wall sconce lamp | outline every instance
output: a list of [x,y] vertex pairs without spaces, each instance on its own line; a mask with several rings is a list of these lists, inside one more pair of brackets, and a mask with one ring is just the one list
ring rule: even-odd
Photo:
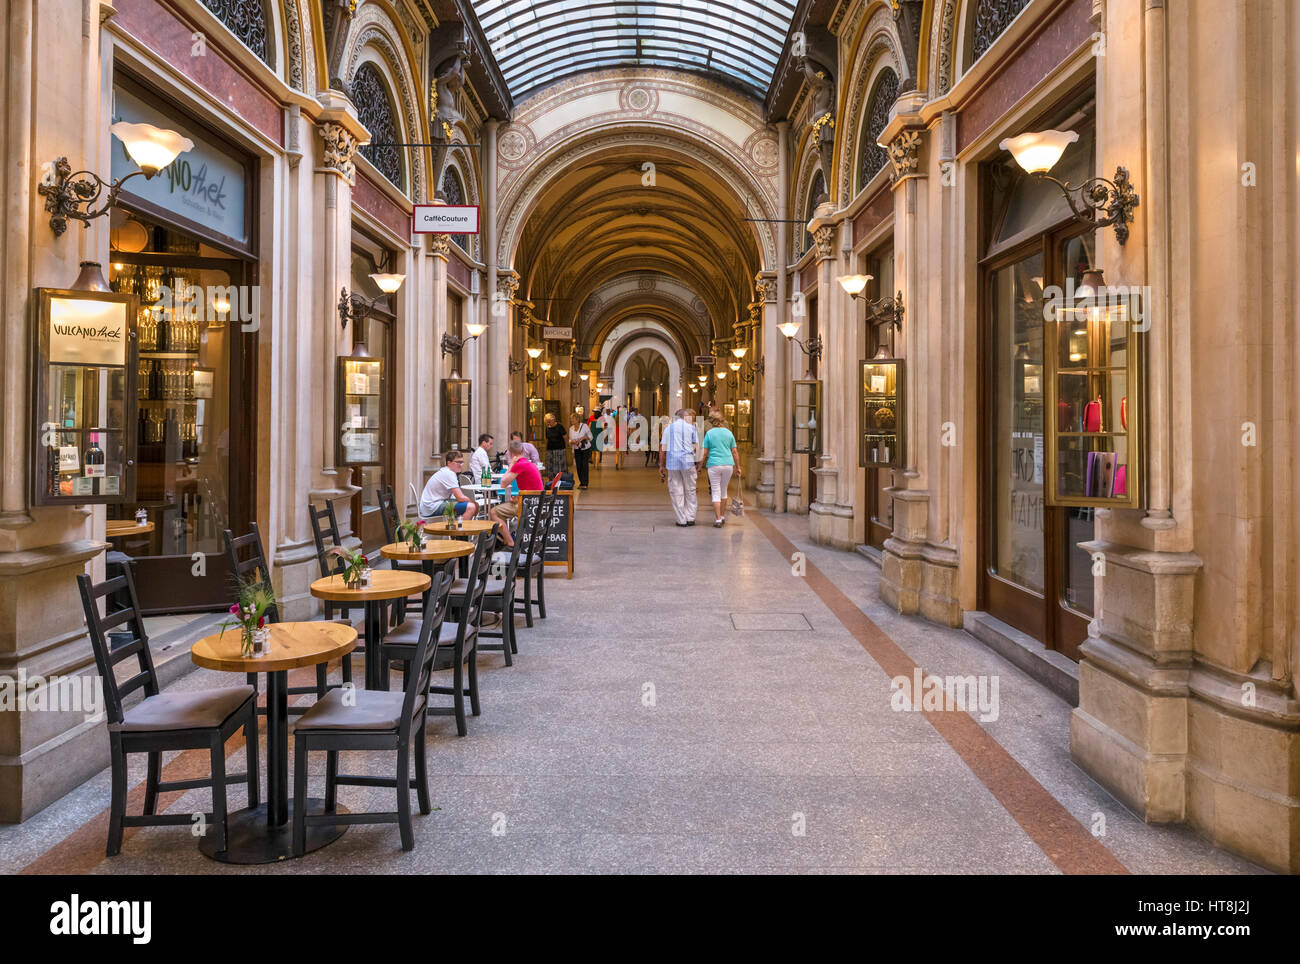
[[441,354],[444,356],[449,353],[458,353],[471,341],[478,338],[485,331],[487,326],[479,323],[467,323],[465,327],[467,336],[463,338],[457,338],[445,332],[442,337],[440,345]]
[[1098,228],[1113,225],[1118,243],[1123,246],[1129,237],[1128,223],[1134,220],[1133,209],[1140,204],[1139,195],[1133,190],[1128,169],[1117,166],[1113,181],[1094,176],[1076,188],[1051,176],[1049,172],[1057,163],[1067,147],[1079,139],[1075,131],[1049,131],[1029,132],[1000,141],[999,148],[1010,152],[1018,164],[1030,175],[1050,181],[1061,189],[1077,221]]
[[733,356],[738,359],[743,359],[748,351],[748,347],[734,347],[732,351]]
[[[105,214],[117,204],[119,193],[127,180],[141,174],[151,179],[173,162],[179,154],[194,149],[193,141],[179,133],[144,123],[117,122],[109,130],[125,145],[128,155],[141,168],[110,183],[87,169],[73,173],[66,156],[58,156],[38,186],[38,193],[46,198],[45,210],[51,213],[50,226],[56,238],[64,233],[69,218],[82,221],[84,225]],[[90,208],[100,197],[106,187],[109,192],[103,206],[96,210]]]
[[[359,323],[369,316],[379,305],[381,299],[396,292],[403,284],[405,275],[400,273],[386,273],[381,270],[369,276],[380,290],[382,294],[375,298],[368,298],[354,292],[350,294],[346,286],[342,288],[337,308],[342,328],[346,330],[349,320],[355,324]],[[380,265],[381,269],[388,266],[386,262]]]
[[534,360],[540,357],[543,350],[539,347],[528,347],[526,352],[530,359]]
[[791,342],[799,346],[802,351],[814,361],[820,358],[823,347],[820,335],[816,335],[804,341],[795,337],[801,326],[801,322],[785,322],[778,326],[781,333]]
[[900,330],[904,311],[901,290],[892,298],[883,298],[878,301],[870,301],[862,294],[873,275],[846,275],[838,279],[841,286],[854,300],[862,300],[866,306],[868,322],[876,323],[889,322],[896,330]]

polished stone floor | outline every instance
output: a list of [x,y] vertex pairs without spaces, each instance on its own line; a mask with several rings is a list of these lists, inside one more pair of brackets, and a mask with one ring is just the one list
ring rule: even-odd
[[[430,722],[432,815],[415,817],[416,850],[402,853],[395,826],[353,827],[337,842],[304,858],[262,867],[233,868],[204,859],[185,827],[128,831],[121,856],[104,859],[108,773],[100,774],[23,825],[0,828],[0,872],[154,873],[773,872],[928,873],[1254,873],[1257,868],[1212,846],[1187,829],[1145,825],[1075,766],[1067,754],[1068,705],[967,634],[892,613],[877,600],[878,569],[866,558],[809,544],[806,517],[749,513],[715,530],[705,503],[696,528],[677,528],[656,472],[629,467],[597,470],[575,516],[575,576],[548,580],[550,618],[520,632],[520,654],[508,669],[498,653],[481,657],[483,713],[459,739],[449,717]],[[890,679],[918,668],[935,676],[975,676],[998,682],[997,719],[957,710],[907,711],[892,707]],[[353,810],[392,810],[392,790],[343,788],[339,800]],[[343,770],[392,774],[391,755],[345,757]],[[167,801],[170,813],[207,809],[206,791],[192,791]],[[198,669],[172,685],[187,688],[231,683],[225,675]],[[131,778],[133,807],[139,807],[143,766],[135,766]],[[323,758],[313,762],[313,792],[321,792]],[[172,757],[167,768],[181,771],[195,761]],[[231,765],[242,768],[242,751],[231,745]]]

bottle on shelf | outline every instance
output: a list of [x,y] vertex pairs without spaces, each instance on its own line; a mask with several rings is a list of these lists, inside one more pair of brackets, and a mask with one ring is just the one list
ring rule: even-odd
[[[104,479],[106,472],[106,463],[105,456],[98,443],[98,432],[90,432],[88,445],[83,456],[84,474],[87,478],[98,480]],[[93,494],[101,494],[103,481],[94,481],[93,486]]]

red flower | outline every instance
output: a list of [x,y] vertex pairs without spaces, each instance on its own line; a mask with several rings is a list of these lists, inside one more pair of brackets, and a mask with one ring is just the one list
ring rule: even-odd
[[259,617],[258,622],[257,628],[260,629],[264,628],[265,624],[265,616]]

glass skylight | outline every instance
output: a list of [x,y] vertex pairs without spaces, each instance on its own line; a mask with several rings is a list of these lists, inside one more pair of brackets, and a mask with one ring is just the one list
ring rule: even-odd
[[513,97],[518,100],[542,86],[580,72],[618,66],[645,66],[683,69],[707,74],[730,82],[761,98],[767,91],[796,6],[788,0],[657,0],[653,2],[590,2],[586,0],[473,0],[474,9]]

